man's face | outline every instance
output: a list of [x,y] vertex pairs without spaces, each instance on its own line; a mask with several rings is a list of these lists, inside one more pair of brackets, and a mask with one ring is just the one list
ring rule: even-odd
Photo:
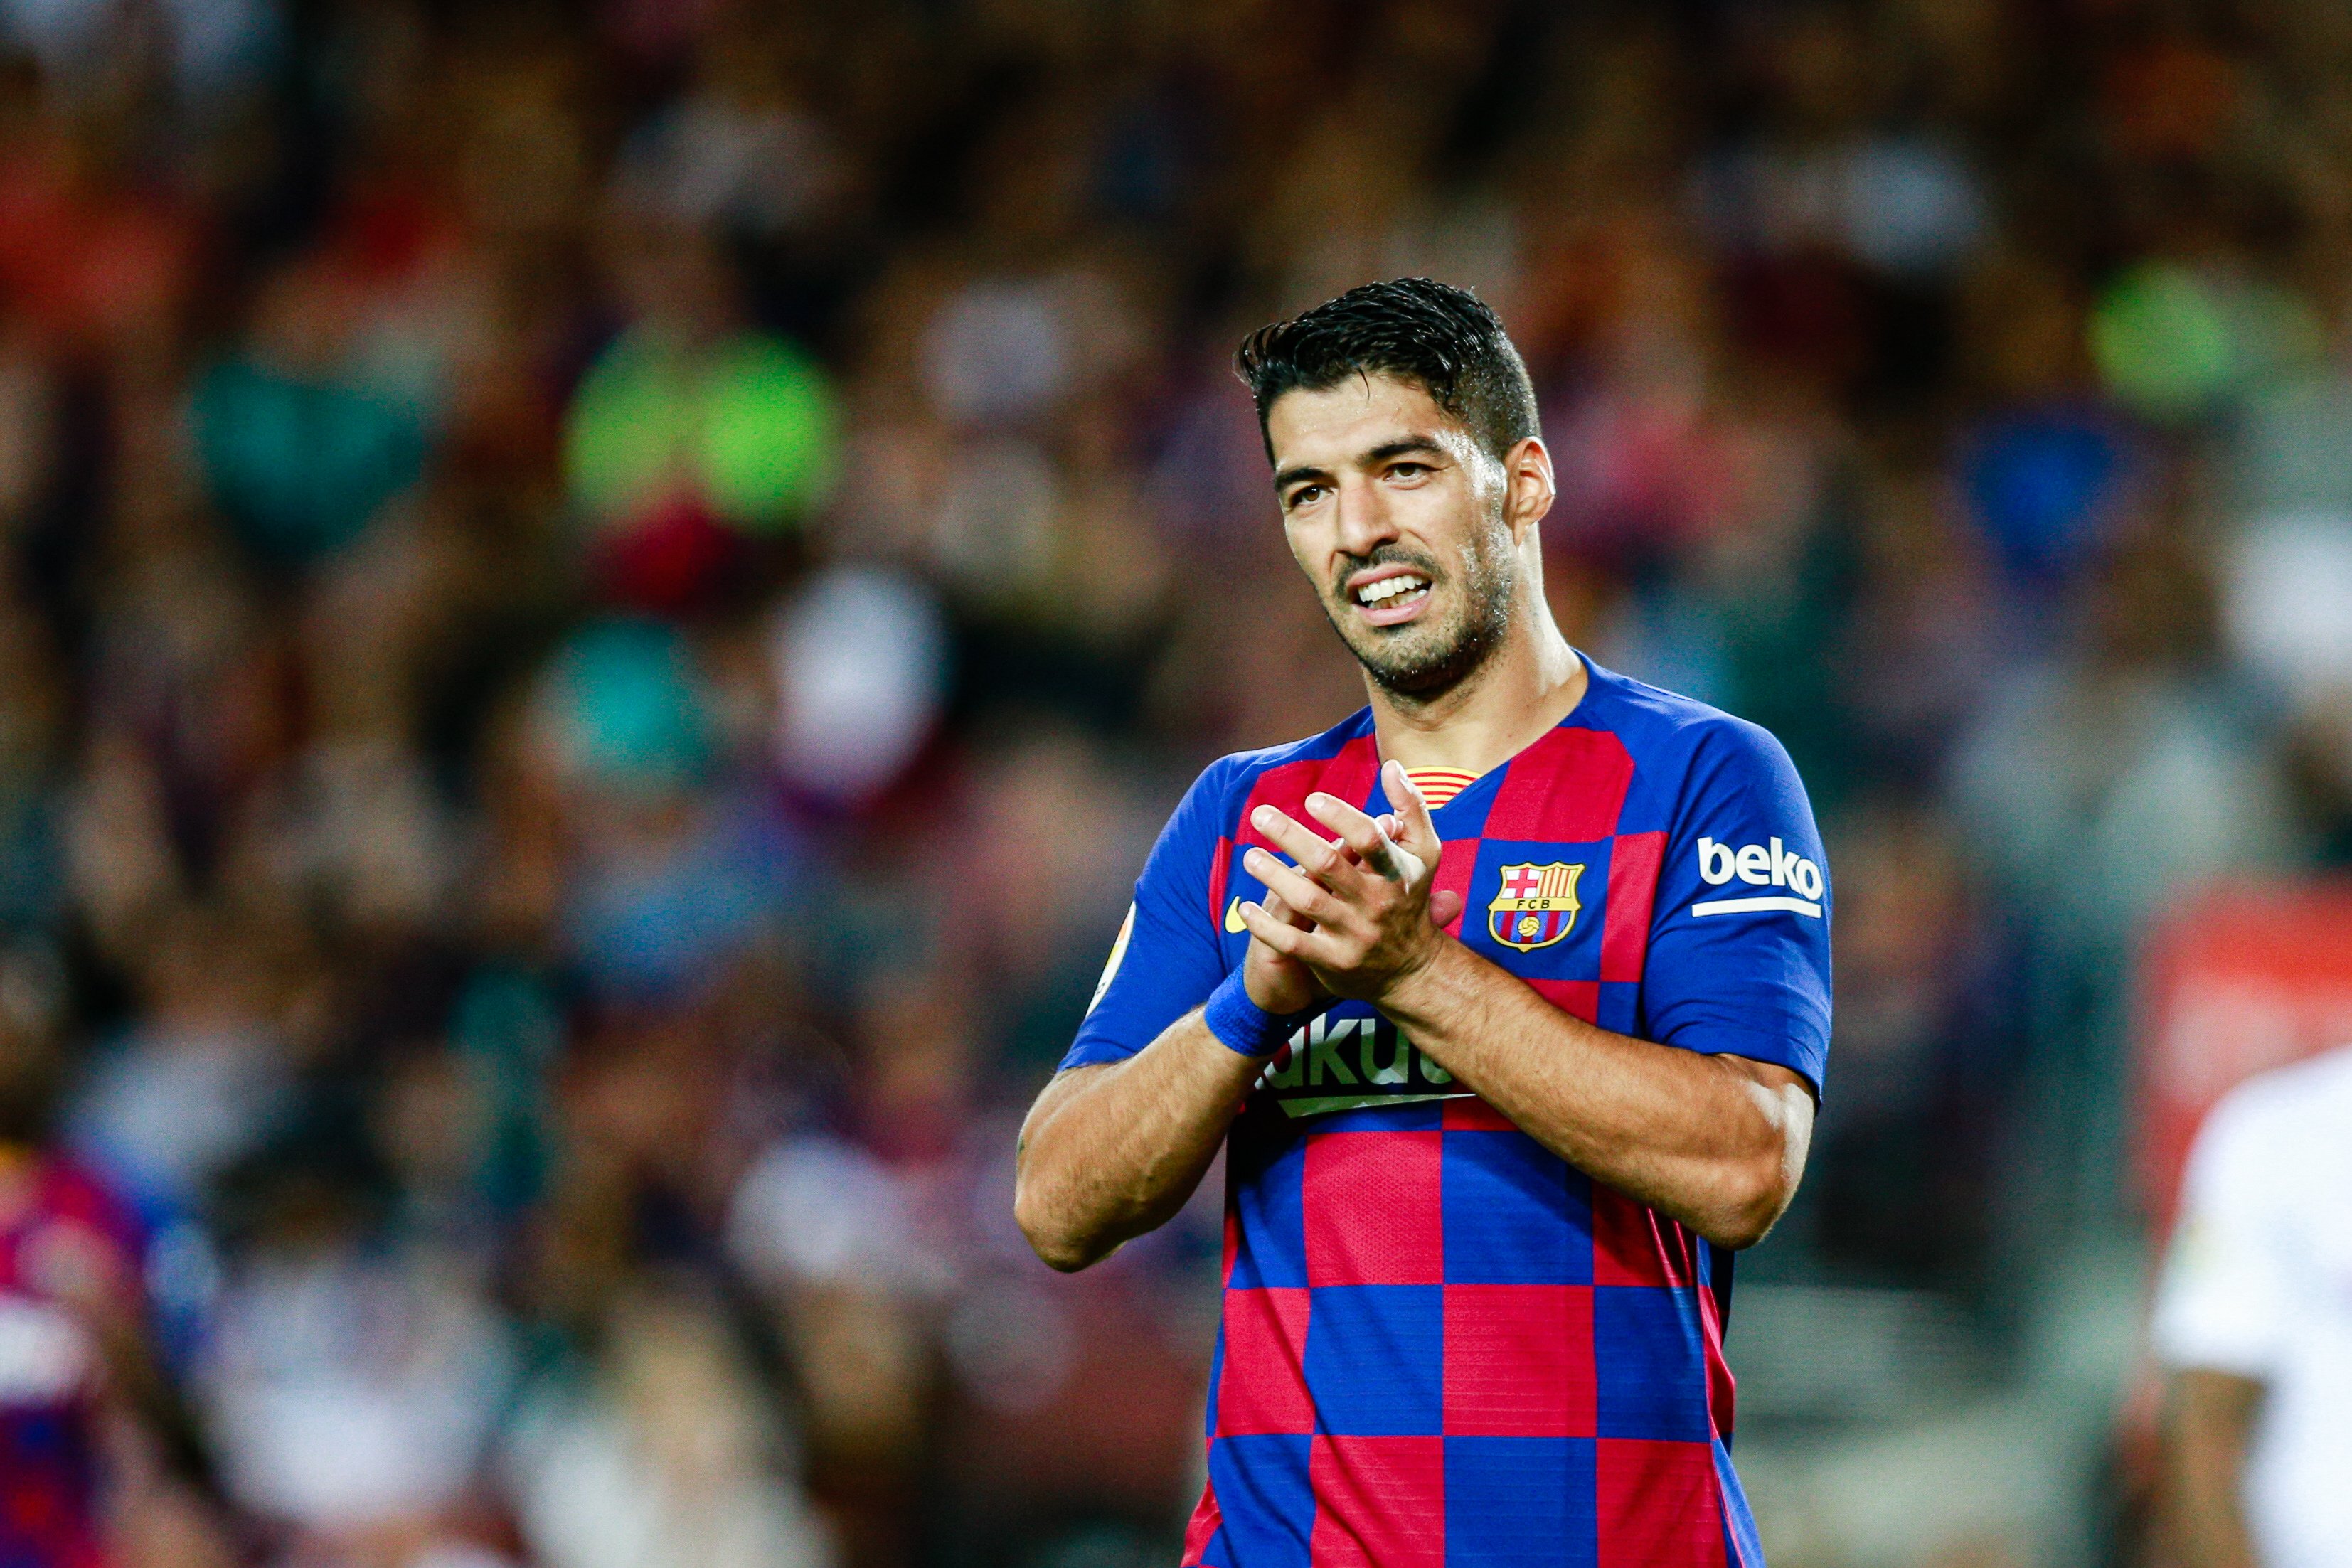
[[1350,378],[1328,390],[1285,392],[1269,410],[1267,427],[1288,543],[1339,634],[1378,684],[1402,695],[1433,697],[1475,670],[1500,643],[1509,622],[1517,579],[1512,536],[1504,516],[1502,466],[1480,448],[1467,429],[1415,383],[1378,375]]

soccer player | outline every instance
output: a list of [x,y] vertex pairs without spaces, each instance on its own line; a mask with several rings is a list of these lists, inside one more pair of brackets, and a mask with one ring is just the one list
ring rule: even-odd
[[2185,1175],[2179,1217],[2156,1295],[2150,1335],[2157,1358],[2169,1371],[2165,1427],[2166,1478],[2175,1559],[2186,1568],[2334,1568],[2352,1563],[2352,1434],[2344,1416],[2352,1395],[2352,1215],[2344,1203],[2346,1126],[2352,1124],[2352,1044],[2250,1079],[2221,1099],[2199,1131]]
[[1527,372],[1493,312],[1464,290],[1415,279],[1365,286],[1248,338],[1237,362],[1255,398],[1289,547],[1365,675],[1370,706],[1318,737],[1218,761],[1191,789],[1150,854],[1088,1016],[1022,1129],[1015,1211],[1036,1251],[1057,1269],[1081,1269],[1173,1215],[1227,1146],[1224,1298],[1207,1417],[1209,1482],[1189,1528],[1183,1563],[1221,1568],[1490,1563],[1761,1567],[1753,1521],[1729,1460],[1733,1385],[1721,1355],[1734,1251],[1758,1241],[1788,1204],[1801,1172],[1830,1033],[1829,885],[1807,799],[1781,747],[1760,728],[1598,667],[1568,645],[1545,607],[1538,529],[1555,490]]

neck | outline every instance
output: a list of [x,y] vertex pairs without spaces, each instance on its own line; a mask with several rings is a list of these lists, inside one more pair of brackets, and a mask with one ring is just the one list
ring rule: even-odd
[[1589,683],[1585,665],[1556,626],[1540,594],[1522,591],[1504,639],[1488,659],[1461,681],[1442,692],[1422,696],[1393,693],[1367,679],[1381,755],[1410,768],[1448,768],[1480,775],[1507,760],[1568,716],[1581,699]]

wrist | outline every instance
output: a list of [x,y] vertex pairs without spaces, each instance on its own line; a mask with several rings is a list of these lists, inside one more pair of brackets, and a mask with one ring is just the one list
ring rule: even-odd
[[1248,993],[1244,968],[1235,968],[1214,990],[1202,1009],[1202,1021],[1213,1037],[1234,1053],[1255,1060],[1271,1057],[1314,1009],[1310,1008],[1289,1013],[1274,1013],[1260,1006]]
[[1408,1019],[1418,1019],[1424,1013],[1427,1001],[1445,984],[1444,972],[1454,956],[1466,954],[1468,950],[1442,932],[1435,932],[1419,955],[1393,974],[1374,1004],[1401,1025]]

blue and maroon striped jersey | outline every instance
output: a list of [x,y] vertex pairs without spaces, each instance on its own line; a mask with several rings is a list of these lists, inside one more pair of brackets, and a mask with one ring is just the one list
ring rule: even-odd
[[[1221,1568],[1570,1563],[1594,1568],[1762,1568],[1753,1521],[1729,1459],[1733,1384],[1721,1355],[1732,1259],[1673,1220],[1585,1176],[1513,1126],[1362,1003],[1336,1002],[1296,1034],[1263,1076],[1229,1134],[1223,1315],[1208,1408],[1209,1481],[1189,1531],[1184,1563]],[[1436,881],[1465,897],[1457,936],[1570,1014],[1647,1040],[1780,1063],[1822,1084],[1830,1026],[1829,889],[1811,808],[1784,751],[1759,727],[1590,664],[1589,693],[1562,723],[1433,812],[1444,845]],[[1369,709],[1313,740],[1220,760],[1188,792],[1145,866],[1130,916],[1065,1067],[1129,1057],[1206,998],[1248,946],[1232,904],[1263,894],[1241,864],[1254,809],[1269,802],[1311,826],[1303,799],[1318,789],[1385,811]]]

